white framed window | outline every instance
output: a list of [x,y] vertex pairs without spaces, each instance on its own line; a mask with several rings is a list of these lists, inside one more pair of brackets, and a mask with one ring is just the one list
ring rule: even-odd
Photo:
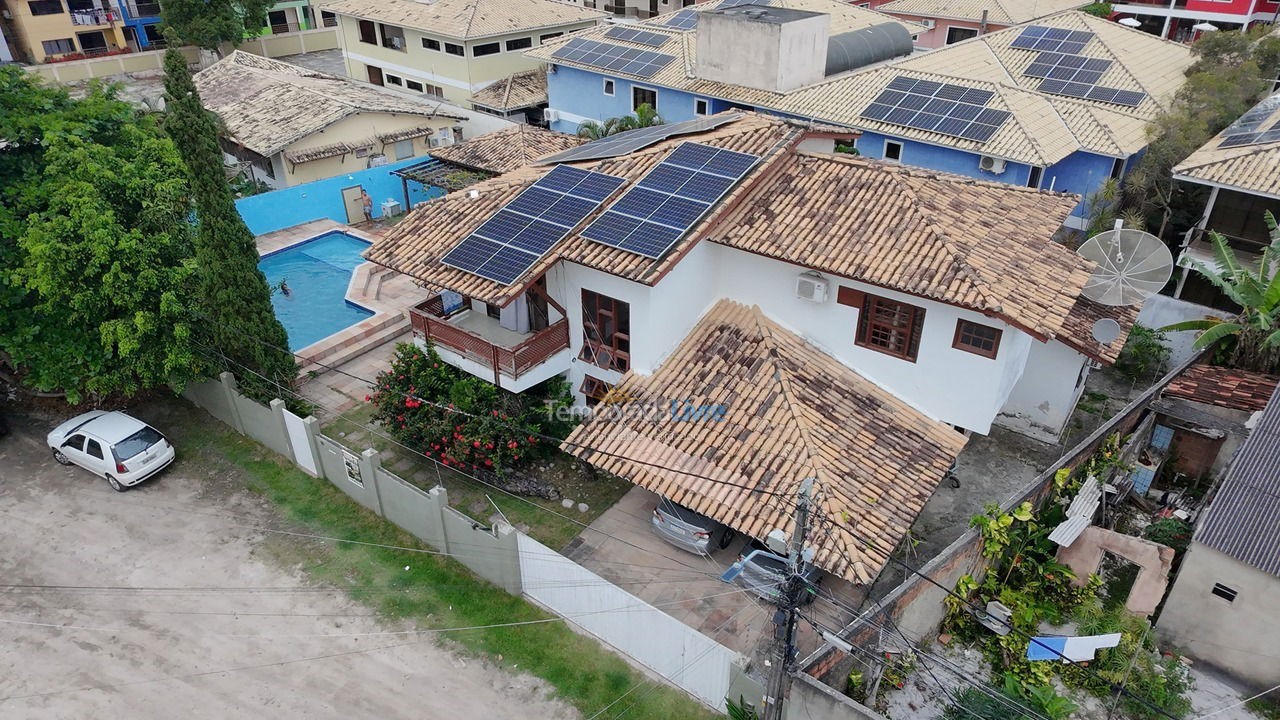
[[883,159],[893,161],[901,161],[903,152],[903,144],[900,142],[886,139],[884,143]]
[[403,82],[402,78],[396,75],[386,74],[385,79],[386,83],[391,85],[398,86],[402,86]]
[[615,81],[612,79],[604,79],[603,84],[603,94],[607,96],[614,96],[616,89]]
[[978,29],[955,26],[952,26],[947,29],[946,44],[948,45],[970,39],[978,35]]
[[532,47],[532,37],[526,37],[524,38],[517,38],[505,41],[505,50],[508,52],[516,51],[526,49]]
[[709,115],[709,102],[707,99],[699,98],[695,98],[694,103],[694,115]]
[[1027,183],[1028,187],[1039,189],[1042,182],[1043,168],[1034,166],[1030,168],[1029,177]]
[[431,38],[423,37],[421,39],[422,47],[425,49],[438,52],[441,51],[441,43],[437,40]]
[[632,112],[636,110],[642,105],[648,104],[654,111],[658,111],[658,94],[656,89],[634,86],[632,88]]

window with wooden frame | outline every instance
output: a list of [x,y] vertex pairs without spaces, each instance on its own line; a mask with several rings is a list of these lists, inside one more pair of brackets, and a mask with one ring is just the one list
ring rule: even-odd
[[995,358],[998,352],[1002,330],[966,320],[960,318],[957,322],[953,343],[954,348],[990,358]]
[[596,406],[606,398],[614,386],[590,375],[586,375],[580,387],[580,391],[586,398],[585,402],[588,407]]
[[925,313],[923,308],[866,293],[859,317],[855,343],[860,346],[879,351],[912,362],[916,361]]
[[626,373],[630,366],[629,304],[589,290],[583,289],[582,294],[584,341],[580,358],[600,367]]

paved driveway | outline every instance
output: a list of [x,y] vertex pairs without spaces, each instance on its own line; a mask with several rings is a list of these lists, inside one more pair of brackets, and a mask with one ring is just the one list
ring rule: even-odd
[[[230,718],[573,718],[579,715],[561,703],[547,701],[540,681],[500,670],[442,648],[429,636],[396,633],[404,627],[387,627],[336,589],[309,584],[297,567],[307,560],[307,542],[262,533],[254,527],[283,527],[268,504],[245,491],[235,471],[208,472],[180,452],[178,461],[162,476],[122,495],[80,469],[57,466],[40,439],[51,423],[13,419],[14,434],[0,441],[0,718],[223,720]],[[163,429],[164,406],[138,413]]]

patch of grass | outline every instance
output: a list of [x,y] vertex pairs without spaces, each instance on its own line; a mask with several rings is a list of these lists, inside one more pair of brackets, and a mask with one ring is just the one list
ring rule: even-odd
[[1105,417],[1109,415],[1108,400],[1108,396],[1102,393],[1094,391],[1085,391],[1078,403],[1078,408],[1084,412]]
[[[486,520],[494,511],[486,495],[498,506],[511,523],[527,527],[527,534],[551,548],[560,550],[582,531],[582,526],[576,523],[590,524],[634,486],[624,480],[601,473],[594,480],[585,478],[573,459],[563,452],[524,471],[534,474],[545,474],[538,466],[551,466],[545,473],[562,480],[556,483],[565,496],[588,505],[590,509],[585,513],[562,507],[560,501],[537,498],[516,498],[484,485],[456,471],[425,459],[362,427],[372,424],[373,405],[365,404],[327,422],[322,430],[325,435],[356,452],[371,447],[384,454],[383,466],[404,480],[426,488],[434,487],[438,482],[446,488],[450,505],[478,520]],[[413,463],[410,469],[397,472],[391,466],[399,463],[403,458]],[[572,520],[552,514],[548,510],[567,516]],[[415,478],[425,471],[425,481]]]
[[[341,542],[326,550],[309,544],[297,551],[307,574],[315,580],[345,589],[352,597],[390,619],[410,620],[419,628],[474,626],[535,620],[552,617],[536,607],[485,582],[457,562],[444,557]],[[576,633],[560,622],[447,633],[447,637],[467,651],[480,655],[513,672],[528,672],[550,683],[558,697],[590,716],[639,683],[643,686],[616,707],[622,708],[634,697],[636,705],[627,712],[633,718],[708,719],[718,717],[678,690],[650,681],[591,638]],[[369,543],[427,549],[426,545],[355,503],[327,482],[310,477],[284,462],[268,450],[193,409],[174,418],[166,428],[186,456],[206,467],[233,466],[245,477],[250,490],[271,500],[289,520],[315,533]]]
[[1280,720],[1280,697],[1264,696],[1265,697],[1256,698],[1245,704],[1247,708],[1267,720]]

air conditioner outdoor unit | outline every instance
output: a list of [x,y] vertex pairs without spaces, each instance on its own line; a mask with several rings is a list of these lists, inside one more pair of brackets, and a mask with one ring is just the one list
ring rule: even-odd
[[559,121],[561,118],[560,112],[555,109],[548,108],[543,111],[544,120],[549,123]]
[[936,27],[936,21],[933,19],[923,19],[920,21],[927,29],[932,30]]
[[828,292],[828,281],[815,273],[805,273],[798,276],[796,286],[796,293],[799,298],[816,303],[824,303]]
[[980,169],[983,171],[998,174],[1004,172],[1006,165],[1006,161],[1002,159],[989,156],[982,156],[980,160]]

